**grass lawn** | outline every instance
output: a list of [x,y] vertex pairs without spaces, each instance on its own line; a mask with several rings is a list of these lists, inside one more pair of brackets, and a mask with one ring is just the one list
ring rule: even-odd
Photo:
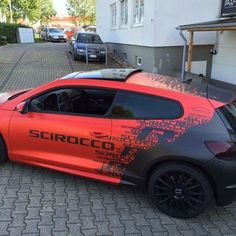
[[43,40],[39,34],[35,34],[35,43],[44,43],[47,42]]

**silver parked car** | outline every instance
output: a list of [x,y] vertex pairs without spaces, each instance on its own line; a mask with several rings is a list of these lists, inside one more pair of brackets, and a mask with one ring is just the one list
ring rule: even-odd
[[44,28],[42,32],[41,31],[41,36],[44,40],[52,42],[61,41],[67,42],[67,38],[63,31],[63,30],[56,28]]

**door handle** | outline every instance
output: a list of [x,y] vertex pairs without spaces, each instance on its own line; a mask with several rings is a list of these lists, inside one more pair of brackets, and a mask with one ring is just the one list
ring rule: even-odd
[[90,132],[89,134],[94,137],[99,138],[103,138],[108,137],[108,134],[107,133],[97,132]]

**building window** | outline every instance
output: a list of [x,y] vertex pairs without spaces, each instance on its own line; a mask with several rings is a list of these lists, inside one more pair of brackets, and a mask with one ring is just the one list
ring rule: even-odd
[[142,24],[144,21],[144,0],[134,0],[134,24]]
[[112,29],[116,28],[117,24],[117,7],[116,3],[115,3],[111,5],[111,25]]
[[128,22],[128,0],[121,0],[121,6],[120,4],[121,8],[120,10],[121,12],[121,20],[120,25],[123,26],[127,26]]

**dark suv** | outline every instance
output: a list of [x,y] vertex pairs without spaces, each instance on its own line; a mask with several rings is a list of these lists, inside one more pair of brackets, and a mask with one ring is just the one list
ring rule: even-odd
[[88,60],[103,61],[105,61],[106,57],[106,52],[107,50],[99,35],[95,33],[85,32],[78,32],[72,39],[70,43],[70,52],[72,53],[74,61],[79,59],[82,60],[86,60],[86,53],[88,56]]

